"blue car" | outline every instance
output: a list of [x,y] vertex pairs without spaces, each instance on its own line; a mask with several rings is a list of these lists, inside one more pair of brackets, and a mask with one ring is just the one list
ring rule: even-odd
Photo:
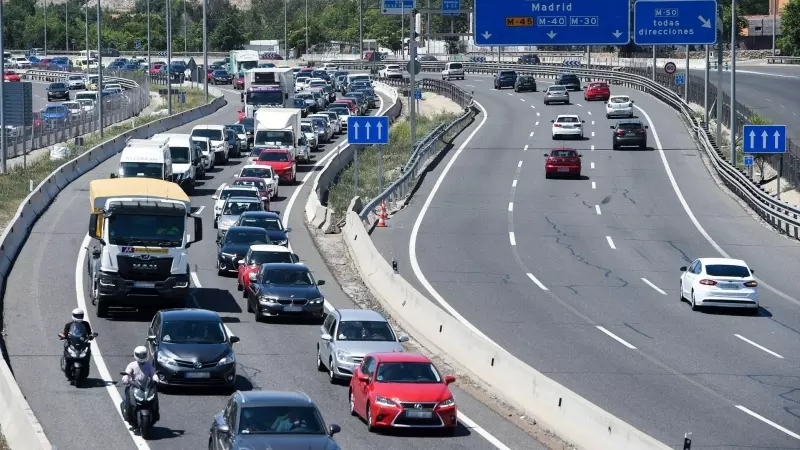
[[127,71],[136,71],[140,69],[140,68],[139,64],[135,63],[128,63],[123,66],[120,70]]
[[45,122],[47,128],[54,128],[66,125],[69,119],[69,109],[64,105],[59,105],[56,104],[52,105],[48,105],[42,109],[42,118]]

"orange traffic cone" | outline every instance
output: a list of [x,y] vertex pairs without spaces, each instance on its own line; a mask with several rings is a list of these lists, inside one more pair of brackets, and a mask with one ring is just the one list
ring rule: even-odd
[[387,227],[386,222],[387,217],[386,214],[386,205],[385,200],[384,200],[381,205],[380,209],[381,209],[378,222],[377,227]]

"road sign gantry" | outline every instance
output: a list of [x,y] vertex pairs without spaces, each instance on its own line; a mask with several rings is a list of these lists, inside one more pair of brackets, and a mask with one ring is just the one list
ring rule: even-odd
[[711,45],[717,43],[717,0],[640,0],[635,2],[634,11],[634,42],[638,45]]

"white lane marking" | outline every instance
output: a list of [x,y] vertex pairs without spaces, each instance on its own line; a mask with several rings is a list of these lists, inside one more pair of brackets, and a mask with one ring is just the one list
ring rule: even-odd
[[596,182],[592,181],[591,185],[593,190],[596,189]]
[[509,202],[508,206],[508,210],[509,212],[513,212],[513,202]]
[[593,119],[591,123],[593,125],[595,125],[595,121]]
[[538,118],[540,115],[540,113],[538,112],[536,114]]
[[499,450],[512,450],[500,441],[487,431],[478,425],[460,411],[458,413],[458,420],[464,425],[471,430],[473,430],[479,434],[491,444]]
[[611,249],[617,250],[616,249],[616,247],[611,237],[610,236],[606,236],[606,239]]
[[598,325],[596,328],[618,342],[627,347],[634,350],[637,348],[614,334],[603,327]]
[[590,163],[590,168],[593,169],[595,168],[595,163],[593,162]]
[[538,126],[539,125],[539,121],[536,121],[535,124],[535,126]]
[[525,99],[521,98],[519,99],[523,102],[525,102]]
[[595,133],[593,130],[591,133],[592,138],[593,137],[595,137]]
[[[592,112],[590,111],[587,112],[589,113],[587,114],[592,115]],[[594,122],[591,123],[594,124]]]
[[532,132],[534,131],[530,132],[529,137],[533,137],[534,136],[534,132]]
[[518,168],[521,168],[523,164],[523,162],[521,159],[518,163]]
[[527,273],[526,275],[541,289],[548,292],[548,288],[542,283],[531,273]]
[[512,93],[507,93],[507,95],[511,96],[515,95]]
[[533,105],[531,105],[532,110],[533,109],[535,109],[537,108]]
[[202,288],[202,284],[201,284],[198,276],[196,272],[192,271],[193,272],[190,272],[191,279],[193,283],[196,288]]
[[526,144],[523,149],[525,151],[527,151],[529,147],[529,146],[530,145]]
[[205,207],[205,205],[201,205],[194,214],[199,216],[201,214]]
[[477,82],[484,82],[484,80],[480,79],[476,79]]
[[512,182],[512,187],[516,187],[517,185],[517,181],[515,178]]
[[578,103],[576,103],[576,106],[581,107],[582,107],[582,105]]
[[[132,439],[136,447],[141,450],[150,450],[149,446],[143,438],[134,434],[130,427],[123,417],[119,406],[122,402],[122,398],[117,388],[105,362],[98,344],[98,339],[91,340],[91,356],[100,375],[105,384],[106,391],[111,399],[114,408]],[[77,306],[85,311],[85,318],[91,324],[90,315],[87,306],[86,299],[84,293],[84,268],[87,267],[86,259],[87,255],[87,248],[91,241],[91,237],[87,234],[82,242],[78,253],[75,274],[75,281]]]
[[663,295],[667,295],[667,293],[663,290],[647,279],[645,278],[641,278],[642,281],[658,292]]
[[598,215],[602,215],[601,210],[599,205],[595,205],[596,214]]
[[785,109],[786,107],[785,106],[781,104],[781,106],[780,104],[781,108]]
[[736,408],[757,419],[775,428],[796,439],[800,440],[800,435],[799,435],[772,421],[752,411],[741,405],[735,405]]
[[474,85],[467,84],[464,86],[470,87],[474,87],[472,88],[476,87]]
[[590,147],[590,150],[593,151],[595,150],[595,145],[592,144]]
[[512,246],[516,246],[515,233],[513,232],[509,232],[509,237],[510,243]]
[[767,98],[766,100],[769,102],[772,102],[772,100]]
[[777,353],[772,351],[765,347],[760,345],[753,341],[746,338],[739,334],[734,334],[734,336],[747,343],[759,349],[776,357],[780,359],[784,359],[785,358],[781,355]]

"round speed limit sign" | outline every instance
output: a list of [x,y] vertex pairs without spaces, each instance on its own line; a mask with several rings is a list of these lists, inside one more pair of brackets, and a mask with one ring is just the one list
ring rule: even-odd
[[671,75],[675,73],[677,69],[676,65],[672,62],[667,62],[664,67],[664,71],[668,74]]

